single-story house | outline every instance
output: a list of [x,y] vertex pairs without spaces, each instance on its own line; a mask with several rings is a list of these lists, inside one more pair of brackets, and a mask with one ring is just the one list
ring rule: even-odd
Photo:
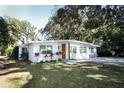
[[[46,41],[33,41],[29,43],[26,45],[28,50],[27,49],[28,53],[28,60],[32,62],[39,62],[43,61],[58,60],[60,59],[65,60],[73,60],[94,58],[97,56],[97,47],[100,47],[97,45],[95,45],[91,43],[84,42],[73,40],[50,40]],[[22,57],[20,56],[22,53],[22,47],[24,47],[24,45],[22,46],[23,45],[19,46],[19,57]],[[24,52],[24,49],[23,50]]]

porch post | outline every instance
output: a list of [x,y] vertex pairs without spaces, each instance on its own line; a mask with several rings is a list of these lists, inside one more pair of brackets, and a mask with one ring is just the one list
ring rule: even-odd
[[89,46],[85,47],[87,48],[87,58],[90,58],[89,54],[90,56]]
[[96,58],[97,56],[97,51],[95,46],[94,50],[94,54]]
[[18,60],[21,60],[22,48],[22,46],[19,46],[18,53]]
[[68,59],[70,59],[70,43],[68,43]]

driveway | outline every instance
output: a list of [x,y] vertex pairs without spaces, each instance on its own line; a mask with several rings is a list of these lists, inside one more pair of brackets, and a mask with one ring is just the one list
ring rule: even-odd
[[65,62],[87,62],[85,61],[91,62],[102,63],[106,64],[110,64],[114,65],[123,66],[124,68],[124,58],[120,57],[96,57],[98,58],[93,58],[80,60],[68,60]]
[[124,68],[124,58],[120,57],[96,57],[98,58],[90,59],[90,61],[101,63],[108,64],[116,65],[121,66],[123,66]]
[[107,63],[105,62],[109,63],[107,62],[120,63],[124,63],[124,58],[120,57],[96,57],[98,58],[89,59],[94,61],[97,62],[102,62]]

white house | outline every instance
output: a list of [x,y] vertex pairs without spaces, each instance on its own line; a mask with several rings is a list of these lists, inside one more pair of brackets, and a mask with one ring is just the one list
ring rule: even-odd
[[[66,60],[73,60],[94,58],[97,56],[97,47],[98,47],[100,46],[96,45],[90,43],[84,42],[73,40],[50,40],[48,41],[32,41],[32,42],[28,44],[28,57],[29,61],[34,62],[48,61],[53,60],[63,59]],[[21,51],[22,47],[21,45],[18,50]],[[19,52],[19,57],[20,57],[21,53],[21,52]]]

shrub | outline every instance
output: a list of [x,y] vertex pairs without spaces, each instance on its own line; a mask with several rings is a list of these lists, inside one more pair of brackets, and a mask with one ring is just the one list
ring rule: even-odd
[[108,50],[99,50],[98,48],[98,56],[103,57],[111,57],[112,55],[112,53]]
[[5,52],[7,55],[7,56],[11,57],[13,50],[13,48],[12,47],[8,47],[5,51]]
[[109,56],[107,57],[112,56],[110,45],[108,45],[108,44],[104,42],[101,46],[102,47],[97,48],[98,57],[99,56],[103,57],[101,56],[105,57],[103,56]]
[[44,61],[40,61],[40,63],[44,63]]
[[51,60],[51,62],[57,62],[57,60]]
[[59,57],[58,61],[62,61],[61,57],[60,59]]

